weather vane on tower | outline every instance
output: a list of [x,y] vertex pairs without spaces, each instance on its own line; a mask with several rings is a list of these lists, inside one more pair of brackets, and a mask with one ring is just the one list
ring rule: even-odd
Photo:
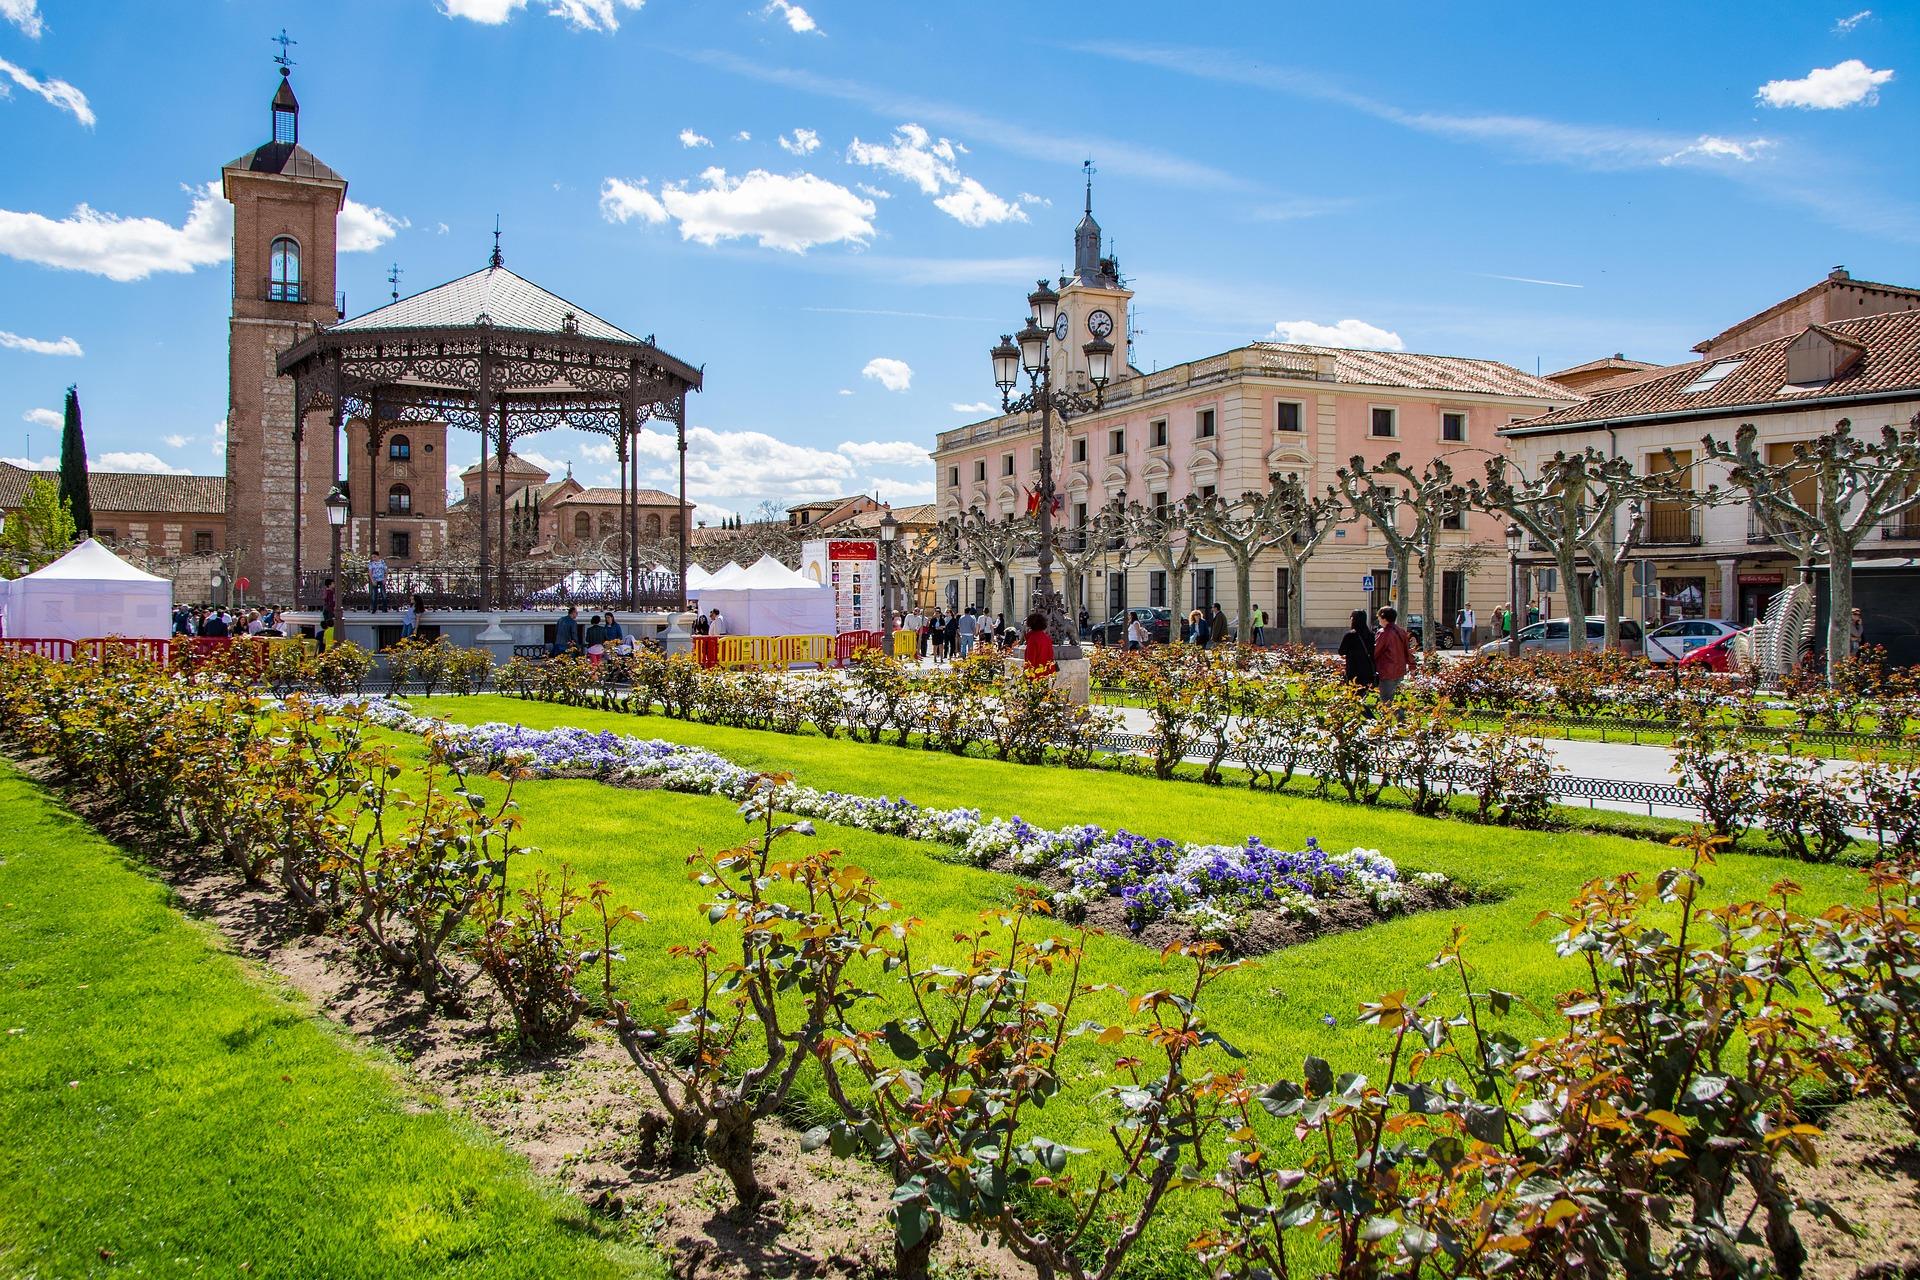
[[299,42],[289,38],[284,27],[279,35],[270,39],[270,42],[280,44],[281,52],[272,61],[281,68],[280,73],[283,77],[289,76],[291,67],[296,64],[288,55],[288,50],[290,46]]

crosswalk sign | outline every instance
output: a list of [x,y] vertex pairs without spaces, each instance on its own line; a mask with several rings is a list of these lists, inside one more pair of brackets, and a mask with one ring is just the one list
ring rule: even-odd
[[1375,590],[1375,577],[1371,574],[1365,574],[1362,579],[1362,589],[1364,592],[1371,593]]

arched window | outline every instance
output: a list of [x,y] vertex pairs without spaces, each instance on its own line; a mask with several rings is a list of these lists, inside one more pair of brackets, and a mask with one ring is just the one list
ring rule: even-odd
[[404,435],[396,435],[389,440],[389,460],[402,461],[410,459],[411,446],[409,438]]
[[579,539],[584,539],[592,536],[592,518],[590,514],[585,512],[580,512],[575,514],[574,523],[574,536]]
[[300,248],[292,238],[281,236],[272,241],[270,253],[269,301],[298,302],[303,300],[300,267]]
[[661,534],[662,529],[660,516],[656,513],[647,515],[645,522],[645,535],[650,538],[658,538]]
[[408,514],[411,510],[411,497],[410,488],[404,484],[396,484],[390,487],[388,498],[388,510],[390,514]]
[[613,515],[602,513],[599,518],[598,525],[599,531],[602,536],[610,535],[616,531],[615,521]]
[[670,526],[673,533],[677,534],[681,531],[682,525],[682,516],[676,515],[671,518]]

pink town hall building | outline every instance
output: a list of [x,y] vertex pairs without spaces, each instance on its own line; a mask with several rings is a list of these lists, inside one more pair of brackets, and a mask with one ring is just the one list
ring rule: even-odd
[[[1417,473],[1435,456],[1447,457],[1460,481],[1482,474],[1486,455],[1506,450],[1501,428],[1580,401],[1570,389],[1493,360],[1258,341],[1148,374],[1120,361],[1099,410],[1053,428],[1053,467],[1064,526],[1082,523],[1116,497],[1150,506],[1216,492],[1226,499],[1267,487],[1272,472],[1294,473],[1316,494],[1337,483],[1336,470],[1358,454],[1370,465],[1395,451]],[[1026,511],[1026,494],[1039,488],[1040,437],[1038,417],[1007,415],[941,432],[935,448],[937,514],[944,519],[976,508],[998,518]],[[1338,527],[1306,566],[1300,585],[1307,640],[1326,644],[1343,632],[1352,609],[1396,603],[1404,615],[1419,610],[1421,583],[1394,584],[1383,540],[1362,520]],[[1075,233],[1075,267],[1057,285],[1067,334],[1050,352],[1057,383],[1088,387],[1083,346],[1092,335],[1124,341],[1131,299],[1113,259],[1100,256],[1100,231],[1089,207]],[[1210,608],[1215,600],[1235,614],[1235,572],[1221,551],[1203,546],[1178,593],[1170,592],[1165,573],[1138,552],[1093,566],[1069,612],[1085,610],[1095,622],[1143,607]],[[1468,602],[1486,627],[1508,592],[1502,520],[1472,513],[1443,535],[1438,603],[1444,625]],[[985,572],[945,563],[936,569],[942,605],[1002,605]],[[1251,596],[1272,629],[1284,626],[1288,571],[1276,552],[1255,564]],[[1035,595],[1036,567],[1031,558],[1014,568],[1015,604],[1024,616]]]

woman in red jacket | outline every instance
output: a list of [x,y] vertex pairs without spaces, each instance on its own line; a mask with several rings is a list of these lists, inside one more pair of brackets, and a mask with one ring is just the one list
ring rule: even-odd
[[1057,667],[1053,643],[1047,629],[1047,620],[1044,613],[1035,611],[1027,620],[1027,634],[1025,638],[1024,665],[1026,671],[1050,677],[1057,672]]

